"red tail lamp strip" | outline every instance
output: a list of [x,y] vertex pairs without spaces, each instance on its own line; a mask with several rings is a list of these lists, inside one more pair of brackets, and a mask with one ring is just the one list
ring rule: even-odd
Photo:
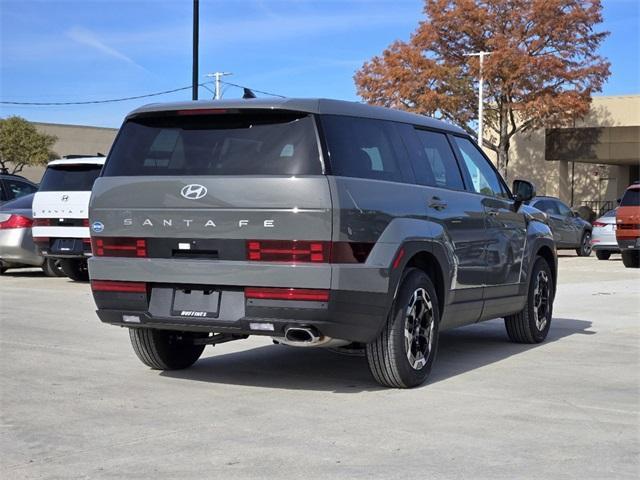
[[97,280],[91,280],[91,287],[93,292],[114,292],[137,293],[147,293],[147,284],[144,282],[131,282],[119,281]]
[[142,239],[125,237],[95,237],[91,239],[93,254],[97,256],[122,257],[147,257],[146,239]]
[[286,240],[248,240],[247,245],[247,259],[251,261],[298,263],[364,263],[373,247],[374,243],[362,242],[341,242]]
[[310,289],[284,288],[246,287],[245,290],[245,297],[248,299],[261,299],[284,300],[316,301],[325,302],[329,300],[329,290]]
[[49,218],[37,218],[33,220],[33,227],[44,227],[51,226],[51,219]]

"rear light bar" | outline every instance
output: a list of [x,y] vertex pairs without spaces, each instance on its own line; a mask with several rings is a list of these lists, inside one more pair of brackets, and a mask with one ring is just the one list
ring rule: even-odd
[[373,243],[357,242],[302,241],[296,240],[248,240],[247,245],[247,260],[254,261],[298,263],[364,263],[374,245]]
[[82,220],[82,226],[84,227],[88,227],[90,226],[89,221],[89,219],[87,218],[83,219]]
[[95,292],[114,292],[137,293],[147,293],[147,284],[143,282],[109,281],[110,280],[91,280],[91,289]]
[[93,237],[91,239],[92,251],[95,256],[121,257],[147,257],[146,239],[126,237]]
[[329,299],[329,290],[310,289],[288,288],[254,287],[247,287],[245,290],[245,298],[250,299],[290,300],[327,302]]
[[30,228],[34,222],[29,218],[21,215],[11,214],[8,219],[0,223],[0,230],[6,229],[25,228]]
[[220,114],[224,114],[229,111],[226,109],[188,109],[184,110],[179,110],[175,113],[180,116],[203,115]]
[[33,220],[33,226],[36,227],[44,227],[51,226],[51,219],[49,218],[38,218]]
[[50,237],[33,237],[33,242],[39,246],[41,247],[46,246],[48,246],[50,241]]

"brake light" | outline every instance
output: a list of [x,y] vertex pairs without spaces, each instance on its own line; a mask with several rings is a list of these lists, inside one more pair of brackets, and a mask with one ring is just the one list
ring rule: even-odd
[[34,222],[29,218],[21,215],[11,214],[7,220],[0,222],[0,229],[30,228]]
[[42,248],[45,247],[49,247],[50,237],[33,237],[33,242]]
[[314,301],[327,302],[329,299],[329,290],[311,289],[287,288],[253,287],[247,287],[245,290],[245,298],[250,299],[292,300],[307,301]]
[[181,116],[197,115],[201,115],[222,114],[227,113],[227,109],[189,109],[187,110],[178,110],[176,113]]
[[82,226],[84,227],[88,227],[90,226],[89,221],[89,219],[87,218],[83,219],[82,220]]
[[282,240],[248,240],[247,245],[247,260],[254,261],[300,263],[364,263],[373,247],[374,243],[366,242],[345,242]]
[[142,239],[126,237],[93,237],[91,240],[93,254],[97,256],[122,257],[147,257],[146,240]]
[[97,280],[91,280],[91,289],[95,292],[114,292],[137,293],[147,293],[147,284],[144,282],[131,282],[119,281]]
[[248,260],[256,261],[287,262],[295,263],[300,262],[309,262],[318,263],[329,262],[330,246],[330,242],[317,241],[304,241],[264,240],[253,240],[247,242],[247,256]]
[[46,227],[51,226],[51,219],[47,218],[38,218],[33,220],[33,226],[36,227]]
[[593,223],[593,227],[605,227],[608,225],[605,223],[596,221]]

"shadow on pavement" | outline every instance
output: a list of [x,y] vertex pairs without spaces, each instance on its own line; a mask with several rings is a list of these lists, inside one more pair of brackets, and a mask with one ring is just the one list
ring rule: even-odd
[[15,278],[24,277],[44,277],[46,276],[44,272],[41,268],[33,267],[35,268],[14,269],[10,269],[6,271],[1,275],[4,277],[17,277]]
[[[335,393],[356,393],[364,391],[374,391],[383,389],[373,379],[369,373],[365,358],[341,355],[319,348],[304,349],[279,345],[269,345],[244,351],[215,355],[215,350],[204,350],[214,355],[200,360],[188,370],[162,372],[160,375],[173,378],[222,384],[316,391],[331,391]],[[561,318],[554,318],[546,343],[535,345],[509,343],[502,319],[444,332],[440,335],[440,347],[437,360],[430,378],[425,386],[445,380],[575,334],[591,335],[597,333],[586,330],[592,326],[590,321]]]

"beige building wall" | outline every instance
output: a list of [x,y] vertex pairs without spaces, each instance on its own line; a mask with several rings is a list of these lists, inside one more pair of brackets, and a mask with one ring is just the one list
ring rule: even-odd
[[[45,123],[32,122],[39,132],[55,135],[58,139],[52,148],[60,158],[68,155],[95,155],[99,153],[107,155],[119,129],[88,126]],[[35,182],[39,182],[44,171],[44,167],[25,167],[20,174]]]
[[[573,175],[573,202],[575,207],[588,202],[609,200],[615,202],[621,195],[630,182],[630,167],[640,164],[640,95],[593,97],[590,113],[586,117],[575,122],[574,128],[597,128],[596,138],[584,138],[585,143],[594,141],[590,153],[579,161],[553,160],[546,160],[545,130],[542,129],[515,136],[512,142],[509,157],[509,165],[506,177],[510,184],[515,178],[529,179],[536,185],[538,194],[558,197],[567,203],[571,202],[571,180]],[[496,163],[496,156],[492,151],[485,149],[492,161]],[[585,129],[587,135],[591,132]]]

